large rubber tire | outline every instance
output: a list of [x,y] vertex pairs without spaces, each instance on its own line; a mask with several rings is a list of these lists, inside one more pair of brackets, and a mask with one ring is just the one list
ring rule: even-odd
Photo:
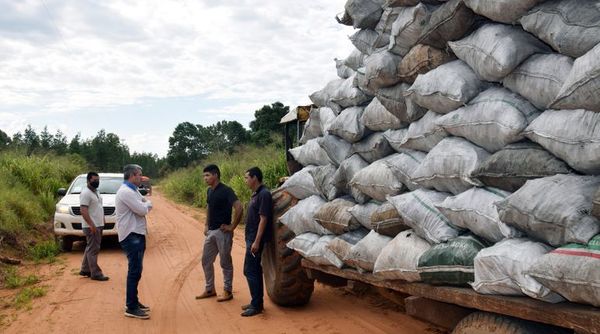
[[74,239],[68,236],[57,236],[56,235],[55,240],[59,248],[62,252],[71,252],[73,247]]
[[569,331],[564,329],[542,324],[487,312],[474,312],[461,320],[454,329],[452,334],[541,334],[568,333]]
[[288,193],[279,189],[273,192],[274,214],[274,220],[272,238],[271,242],[267,243],[263,252],[262,262],[263,266],[267,293],[271,300],[278,305],[283,306],[300,306],[308,303],[314,289],[314,280],[309,278],[301,263],[302,257],[296,252],[286,246],[287,242],[295,237],[294,233],[279,221],[279,217],[298,202]]

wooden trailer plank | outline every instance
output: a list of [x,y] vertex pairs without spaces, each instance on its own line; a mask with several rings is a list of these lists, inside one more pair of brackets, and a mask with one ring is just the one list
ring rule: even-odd
[[319,265],[303,258],[303,267],[352,280],[361,281],[376,286],[390,289],[414,296],[418,296],[442,302],[455,304],[461,306],[515,317],[562,327],[570,328],[580,332],[600,334],[600,308],[567,302],[556,304],[552,304],[526,297],[515,297],[477,294],[473,289],[444,286],[437,286],[421,283],[410,283],[402,281],[392,281],[379,279],[368,273],[360,273],[353,269],[339,269],[335,267]]

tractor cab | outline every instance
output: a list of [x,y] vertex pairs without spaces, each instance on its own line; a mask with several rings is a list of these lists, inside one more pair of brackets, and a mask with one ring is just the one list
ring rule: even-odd
[[288,176],[292,175],[296,172],[302,169],[302,165],[296,161],[289,151],[292,148],[298,145],[303,132],[304,127],[310,115],[311,111],[317,108],[316,105],[308,105],[304,106],[298,106],[289,112],[280,120],[280,124],[284,124],[284,135]]

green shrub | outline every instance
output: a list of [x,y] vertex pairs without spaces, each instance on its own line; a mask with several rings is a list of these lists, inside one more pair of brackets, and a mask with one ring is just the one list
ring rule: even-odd
[[37,262],[44,260],[48,262],[53,262],[58,254],[60,253],[60,249],[54,240],[50,240],[48,241],[44,241],[37,244],[29,248],[29,255],[31,259]]
[[31,307],[31,302],[33,299],[45,296],[47,292],[45,287],[26,287],[21,290],[15,297],[14,302],[14,306],[19,309],[23,308],[30,309]]
[[31,275],[23,276],[19,275],[17,269],[14,267],[7,267],[2,270],[3,282],[3,286],[9,289],[13,289],[25,286],[27,286],[39,283],[39,278],[35,275]]
[[274,189],[277,185],[278,179],[287,174],[287,170],[284,150],[273,145],[264,147],[243,146],[238,148],[233,154],[223,153],[216,153],[203,160],[198,166],[175,171],[164,178],[159,185],[163,193],[169,198],[179,202],[198,207],[206,207],[206,197],[207,187],[203,179],[202,171],[205,165],[213,163],[219,166],[221,173],[221,181],[231,187],[245,205],[251,197],[251,190],[245,185],[244,176],[246,169],[257,165],[263,172],[263,181],[267,187]]

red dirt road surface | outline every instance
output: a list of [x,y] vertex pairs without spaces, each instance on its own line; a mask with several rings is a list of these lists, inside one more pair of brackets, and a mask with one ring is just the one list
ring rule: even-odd
[[[67,270],[45,275],[43,284],[47,287],[47,295],[34,301],[32,310],[19,311],[7,327],[0,328],[0,332],[7,333],[228,333],[341,333],[348,334],[383,333],[408,334],[438,332],[434,327],[388,307],[383,307],[373,302],[380,298],[375,296],[359,297],[347,293],[342,289],[317,284],[312,298],[308,306],[297,308],[284,308],[271,303],[265,292],[265,313],[251,318],[242,318],[240,306],[249,302],[249,291],[242,271],[244,252],[243,229],[236,230],[232,254],[234,261],[234,300],[218,304],[215,299],[195,300],[194,296],[202,292],[204,287],[203,272],[199,261],[204,237],[202,232],[204,217],[203,212],[174,204],[155,192],[151,199],[155,207],[149,217],[149,233],[142,280],[139,289],[140,301],[152,307],[151,320],[126,319],[123,311],[125,294],[126,258],[117,245],[101,250],[99,262],[105,274],[111,278],[109,282],[95,282],[77,275],[82,255],[81,246],[69,254],[61,255]],[[222,290],[222,277],[217,258],[215,265],[217,290]]]

